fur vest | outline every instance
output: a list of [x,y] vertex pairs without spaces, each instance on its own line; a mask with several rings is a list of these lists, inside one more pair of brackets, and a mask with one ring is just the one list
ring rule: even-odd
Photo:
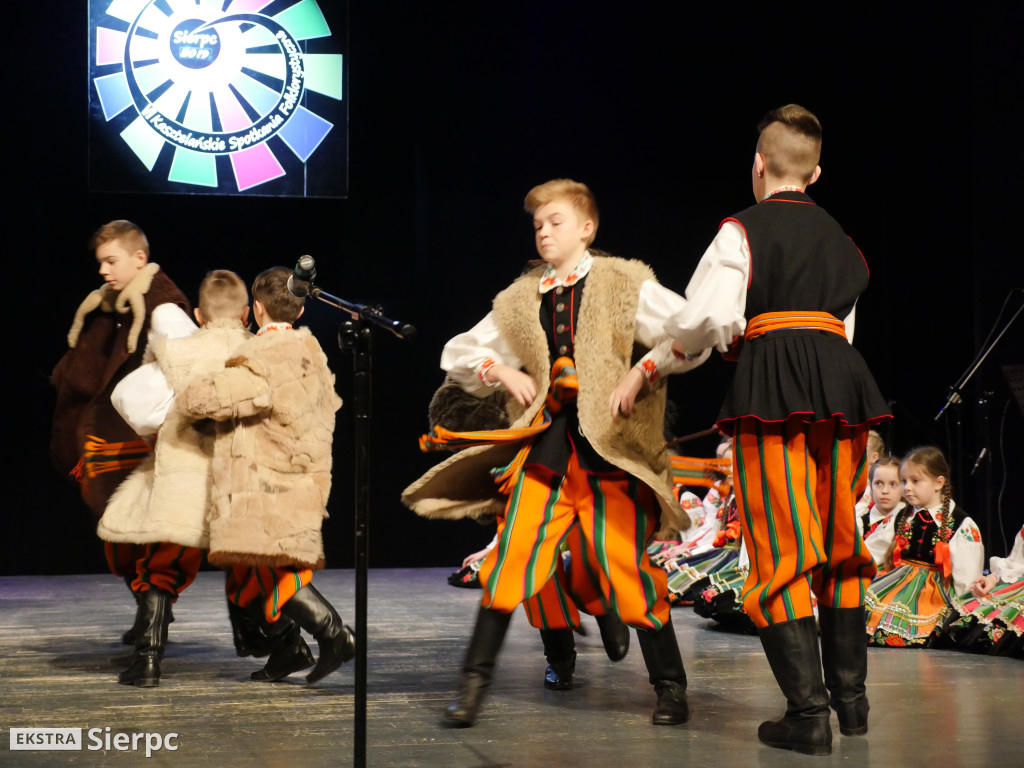
[[[673,495],[669,458],[664,446],[663,430],[666,392],[664,379],[646,387],[630,419],[612,420],[608,406],[611,392],[636,361],[647,351],[636,344],[634,329],[640,289],[644,281],[654,279],[652,270],[641,262],[597,255],[586,278],[575,341],[575,360],[580,390],[576,401],[581,429],[600,456],[654,489],[662,508],[662,530],[686,530],[689,521]],[[518,448],[515,444],[467,448],[431,469],[404,491],[402,501],[421,516],[454,519],[465,517],[481,518],[502,513],[505,502],[488,473],[492,467],[506,465]],[[526,426],[543,406],[550,384],[551,357],[548,342],[538,320],[541,298],[537,288],[544,266],[525,273],[494,299],[493,315],[503,337],[538,384],[538,397],[525,409],[509,397],[506,407],[512,427]]]
[[[78,308],[68,338],[69,348],[52,372],[51,381],[57,392],[50,444],[51,461],[60,474],[69,474],[82,456],[86,435],[93,435],[109,442],[131,441],[138,438],[110,404],[110,393],[118,381],[140,365],[152,311],[161,304],[174,303],[188,313],[190,306],[185,296],[155,263],[149,263],[120,291],[112,291],[108,285],[90,293]],[[97,516],[103,513],[111,494],[127,475],[126,470],[100,474],[81,487],[85,501]]]
[[325,565],[321,531],[331,484],[331,452],[335,414],[341,405],[324,352],[307,328],[291,330],[271,330],[244,343],[227,362],[224,370],[191,383],[176,400],[178,410],[194,419],[210,418],[218,422],[213,457],[213,507],[210,517],[210,563],[220,566],[249,565],[321,568]]
[[[168,542],[180,545],[208,549],[210,545],[208,514],[211,504],[211,467],[214,443],[214,424],[207,422],[195,422],[171,408],[158,432],[154,453],[121,484],[111,499],[97,529],[99,537],[107,541],[135,543]],[[236,320],[214,320],[190,337],[173,339],[154,337],[146,354],[153,356],[173,391],[182,392],[192,377],[211,374],[224,369],[224,363],[241,344],[251,338],[251,334]]]

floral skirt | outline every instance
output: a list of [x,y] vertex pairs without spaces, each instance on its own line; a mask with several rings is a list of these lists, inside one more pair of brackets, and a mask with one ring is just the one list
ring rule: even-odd
[[905,646],[927,647],[933,644],[936,629],[950,610],[950,598],[940,570],[934,566],[904,563],[900,566],[875,578],[867,592],[865,606],[868,615],[866,628],[869,645],[898,647]]
[[1013,583],[1000,582],[986,597],[978,598],[968,593],[953,599],[951,612],[944,622],[942,630],[957,646],[968,650],[996,655],[1024,656],[1024,580]]
[[738,568],[734,562],[728,567],[713,573],[695,585],[694,611],[697,615],[717,621],[724,629],[751,634],[756,634],[756,627],[743,608],[741,596],[750,568]]
[[694,586],[705,577],[722,570],[734,566],[739,557],[738,549],[731,547],[719,547],[703,553],[666,562],[663,566],[667,572],[667,577],[670,603],[674,605],[688,604],[696,598]]

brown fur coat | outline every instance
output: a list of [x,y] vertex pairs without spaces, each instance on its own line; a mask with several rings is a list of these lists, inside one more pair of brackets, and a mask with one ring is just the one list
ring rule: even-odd
[[[211,469],[214,445],[214,425],[208,422],[197,423],[172,408],[158,432],[154,453],[121,484],[111,499],[97,529],[98,535],[106,541],[137,543],[166,542],[205,549],[210,547],[208,516],[211,506]],[[214,320],[189,337],[172,339],[153,337],[146,354],[152,355],[173,391],[182,392],[193,377],[208,375],[224,369],[224,363],[240,345],[252,336],[237,320]]]
[[192,383],[176,400],[176,408],[193,419],[210,418],[218,421],[213,464],[213,509],[210,519],[210,563],[221,566],[254,565],[323,568],[324,558],[321,531],[331,484],[331,448],[336,412],[341,405],[323,350],[307,328],[269,331],[240,346],[221,372]]
[[[647,388],[630,419],[612,421],[608,405],[611,391],[646,350],[636,346],[634,329],[640,289],[644,281],[655,277],[644,263],[611,257],[597,257],[586,279],[575,342],[575,360],[580,388],[577,404],[581,428],[597,452],[608,461],[638,478],[654,490],[662,508],[662,530],[683,530],[690,524],[672,493],[671,471],[663,435],[666,392],[664,379]],[[404,491],[402,501],[421,516],[453,519],[494,515],[502,512],[505,502],[488,473],[490,468],[507,464],[519,446],[512,445],[467,448],[428,471]],[[537,288],[543,266],[524,274],[494,299],[493,315],[503,337],[539,385],[537,397],[525,410],[510,397],[507,406],[512,427],[527,425],[543,405],[550,383],[550,356],[547,340],[538,320],[541,298]]]

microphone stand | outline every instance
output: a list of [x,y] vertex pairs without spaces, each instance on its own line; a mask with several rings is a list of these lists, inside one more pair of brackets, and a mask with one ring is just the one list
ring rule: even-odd
[[[950,389],[946,402],[935,416],[933,421],[938,422],[949,407],[962,402],[962,393],[964,388],[1015,321],[1024,309],[1023,303],[1006,322],[993,339],[992,337],[995,327],[990,332],[988,338],[973,362]],[[954,486],[965,487],[961,484],[965,481],[963,465],[962,426],[960,413],[958,409],[954,411],[957,443],[957,456],[951,463],[954,472],[958,475],[955,479]],[[978,462],[988,453],[986,445],[979,457]],[[983,407],[988,403],[984,395],[978,404]],[[986,441],[987,439],[987,412],[983,417],[986,423]],[[972,477],[977,467],[977,462],[970,473]],[[1016,288],[1010,291],[1010,295],[1022,289]],[[1009,301],[1009,294],[1003,306]],[[1002,315],[1001,309],[997,322]]]
[[374,326],[388,330],[400,339],[411,340],[416,336],[415,326],[385,317],[380,308],[346,301],[330,294],[309,282],[309,296],[349,313],[351,318],[343,323],[339,335],[339,347],[354,357],[353,395],[355,418],[355,601],[356,638],[353,761],[354,768],[366,768],[367,645],[368,568],[369,528],[370,443],[372,376],[372,331]]

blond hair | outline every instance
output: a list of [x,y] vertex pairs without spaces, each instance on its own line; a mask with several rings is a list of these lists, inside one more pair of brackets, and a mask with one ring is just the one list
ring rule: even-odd
[[125,249],[131,253],[141,250],[149,257],[150,251],[148,240],[146,236],[139,226],[128,220],[114,220],[101,226],[91,237],[89,243],[89,248],[94,251],[99,247],[109,242],[118,240]]
[[599,222],[599,214],[593,194],[585,184],[569,179],[554,179],[532,188],[528,193],[524,201],[524,207],[527,213],[533,214],[541,207],[557,200],[564,200],[571,205],[584,222],[588,220],[593,221],[593,229],[586,244],[588,246],[595,240]]
[[217,319],[241,319],[249,300],[245,282],[235,273],[228,270],[215,270],[208,273],[199,287],[199,309],[206,321]]
[[820,159],[822,133],[821,124],[815,115],[801,105],[789,104],[768,112],[758,126],[759,136],[757,151],[763,154],[768,172],[777,178],[800,179],[805,185],[811,181]]

